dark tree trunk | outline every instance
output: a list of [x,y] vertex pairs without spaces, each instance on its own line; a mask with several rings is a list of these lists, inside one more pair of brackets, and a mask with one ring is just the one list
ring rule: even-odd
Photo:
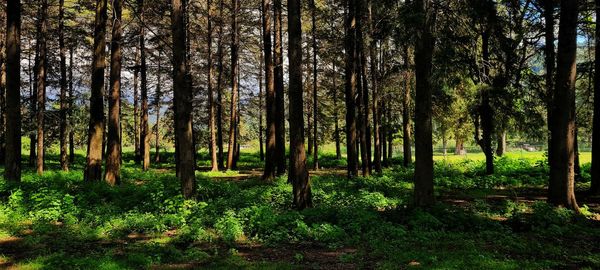
[[223,100],[222,96],[223,86],[223,50],[222,46],[223,38],[224,16],[223,17],[224,4],[224,0],[219,0],[219,23],[217,33],[217,88],[216,117],[217,134],[218,160],[218,168],[225,168],[224,162],[223,139]]
[[239,0],[232,0],[231,4],[232,22],[232,30],[231,53],[231,73],[232,93],[230,111],[230,122],[229,139],[228,148],[227,169],[234,169],[234,154],[236,146],[235,144],[237,124],[238,82],[237,78],[239,71],[239,31],[237,15],[239,7]]
[[600,0],[595,0],[596,22],[595,50],[594,73],[594,102],[593,121],[592,144],[591,186],[589,190],[590,194],[600,194],[600,20],[598,20],[600,13]]
[[4,179],[8,181],[20,181],[21,177],[21,122],[20,77],[21,47],[20,43],[21,33],[21,5],[20,0],[7,0],[6,57],[6,90],[6,115],[10,115],[6,120],[6,155],[4,175]]
[[362,115],[361,120],[361,146],[363,150],[362,157],[363,176],[367,176],[371,174],[372,167],[371,162],[372,154],[371,149],[372,145],[371,138],[371,128],[369,118],[369,110],[370,106],[369,97],[369,89],[367,73],[367,62],[362,28],[362,18],[364,17],[363,10],[364,10],[363,1],[360,1],[359,10],[362,10],[359,14],[359,18],[357,21],[357,26],[359,35],[358,42],[360,61],[360,81],[362,94],[361,99],[360,111]]
[[356,27],[355,23],[356,17],[356,11],[355,0],[347,0],[348,12],[345,24],[346,35],[345,40],[346,63],[345,72],[345,92],[346,114],[346,138],[347,160],[347,165],[348,177],[354,177],[358,175],[357,131],[356,106],[355,97],[357,93],[357,53],[355,41],[356,39]]
[[[259,86],[259,95],[258,93],[259,101],[259,109],[258,107],[259,113],[259,152],[260,160],[263,161],[265,160],[264,143],[263,138],[264,140],[263,112],[264,107],[263,104],[263,63],[264,59],[263,52],[262,49],[260,53],[259,66],[259,74],[258,78]],[[262,46],[262,40],[261,42],[261,48]]]
[[141,63],[140,68],[141,85],[140,83],[141,95],[141,108],[140,131],[140,152],[143,170],[148,170],[150,165],[150,133],[148,120],[149,118],[148,90],[147,83],[147,69],[145,39],[145,5],[144,0],[138,0],[139,15],[141,28],[140,29],[139,43],[140,49],[140,59]]
[[555,0],[544,0],[543,3],[544,7],[545,33],[545,43],[544,50],[546,74],[545,73],[546,93],[547,118],[548,128],[548,157],[552,156],[551,150],[552,139],[550,123],[553,123],[552,114],[554,83],[554,74],[556,57],[554,41],[555,41]]
[[503,156],[506,151],[506,138],[507,134],[506,131],[501,131],[500,134],[498,134],[497,142],[496,155],[500,157]]
[[44,141],[45,135],[44,133],[46,92],[47,62],[47,46],[46,42],[47,36],[47,28],[48,4],[47,0],[42,0],[41,6],[40,6],[37,32],[37,48],[39,55],[36,65],[37,96],[36,100],[37,104],[36,116],[37,134],[37,140],[36,138],[37,148],[36,167],[38,175],[42,175],[44,170]]
[[266,102],[266,154],[264,174],[262,175],[263,180],[272,180],[276,174],[276,149],[276,116],[275,91],[274,72],[271,35],[271,29],[272,25],[271,20],[271,0],[262,0],[262,17],[263,45],[265,69]]
[[319,170],[318,157],[318,91],[318,78],[317,59],[318,49],[317,51],[316,22],[316,9],[315,0],[311,0],[311,17],[312,25],[311,27],[313,59],[312,58],[313,66],[313,117],[313,145],[314,149],[313,156],[313,170]]
[[157,83],[155,95],[155,108],[156,112],[155,139],[155,154],[154,163],[160,163],[160,114],[162,94],[162,72],[161,55],[160,51],[158,57],[157,63],[158,61],[157,76]]
[[[6,85],[6,71],[5,54],[6,48],[5,44],[6,38],[5,33],[6,27],[2,24],[0,24],[0,27],[4,27],[3,28],[0,34],[0,165],[4,165],[5,161],[6,149],[6,130],[6,121],[5,123],[6,115],[6,103],[5,99]],[[0,18],[5,23],[5,17],[3,13]]]
[[[394,129],[390,126],[392,125],[388,125],[387,138],[387,157],[389,165],[391,165],[393,161],[392,162],[393,156],[393,139]],[[391,102],[388,102],[387,117],[388,121],[392,121],[389,119],[392,119]],[[388,124],[390,123],[392,122],[388,122]]]
[[[487,87],[481,91],[481,103],[478,109],[478,116],[480,120],[476,120],[481,124],[482,135],[480,139],[478,134],[476,134],[476,140],[484,153],[486,158],[486,174],[490,175],[494,173],[494,154],[492,146],[492,136],[494,127],[493,120],[493,112],[490,103],[490,89]],[[491,25],[486,25],[486,29],[482,34],[482,54],[484,79],[488,81],[489,75],[489,70],[488,66],[490,59],[489,45],[491,28]],[[478,132],[478,128],[476,127],[476,133]]]
[[68,137],[68,124],[67,113],[68,109],[67,92],[67,78],[66,55],[66,50],[64,38],[64,33],[65,29],[64,24],[64,0],[59,0],[59,39],[60,61],[60,159],[61,169],[64,171],[68,171],[69,164],[68,163],[67,141]]
[[303,126],[303,98],[302,93],[303,89],[302,82],[302,44],[301,13],[301,5],[299,0],[288,0],[288,28],[289,48],[288,55],[290,63],[289,76],[289,105],[290,127],[290,170],[288,180],[293,186],[293,197],[295,207],[300,210],[307,208],[312,207],[312,201],[310,181],[306,163],[306,155],[304,149]]
[[195,163],[192,124],[192,90],[186,80],[188,72],[186,60],[186,26],[184,18],[185,16],[185,0],[171,0],[172,8],[171,20],[173,44],[173,76],[174,98],[175,119],[176,153],[178,165],[178,175],[181,183],[182,193],[185,198],[192,198],[195,192],[196,187],[195,180]]
[[[210,142],[211,166],[211,171],[218,171],[217,150],[216,134],[215,125],[215,106],[213,84],[213,75],[214,71],[212,59],[212,40],[213,29],[212,22],[212,9],[211,5],[212,1],[208,0],[207,3],[208,14],[207,21],[208,26],[207,35],[207,52],[208,76],[207,80],[208,96],[208,101]],[[158,134],[158,128],[157,130],[157,136]]]
[[384,166],[388,166],[389,162],[387,152],[387,146],[388,128],[387,109],[387,105],[386,107],[387,101],[384,99],[382,99],[381,109],[382,111],[382,126],[381,130],[382,152],[382,165]]
[[[31,54],[30,52],[28,61],[29,79],[29,98],[30,108],[29,119],[29,123],[33,123],[35,122],[37,102],[36,103],[37,93],[37,80],[33,78],[37,78],[37,70],[36,66],[39,61],[38,59],[39,55],[39,51],[36,45],[34,60],[34,66],[32,70],[31,63]],[[35,132],[31,130],[29,134],[30,148],[28,165],[31,167],[34,167],[36,163],[36,151],[37,141],[36,143],[37,136]],[[30,46],[31,48],[31,39],[30,42]]]
[[435,40],[432,33],[433,26],[435,22],[435,16],[432,3],[428,0],[415,0],[417,14],[421,14],[419,27],[420,31],[415,48],[416,82],[415,117],[415,169],[414,192],[414,202],[417,207],[429,206],[434,203],[433,166],[432,131],[432,87],[431,83],[432,63],[432,58]]
[[409,69],[410,58],[409,53],[408,47],[404,47],[405,61],[404,65],[405,71],[405,83],[403,96],[402,111],[403,142],[403,163],[404,167],[408,167],[412,162],[412,153],[411,148],[412,144],[411,123],[411,97],[412,79],[412,75]]
[[88,144],[86,170],[84,176],[87,181],[100,181],[102,176],[102,152],[104,132],[104,81],[105,59],[106,55],[105,48],[106,43],[105,39],[106,33],[107,11],[107,0],[96,0],[96,12],[94,36],[94,48],[92,68],[92,82],[90,102],[90,119],[88,135]]
[[338,104],[338,93],[337,78],[336,63],[334,59],[333,66],[333,72],[332,76],[333,84],[333,98],[334,128],[334,135],[336,154],[336,158],[337,160],[341,159],[341,154],[340,131],[339,127]]
[[376,172],[380,173],[382,172],[381,157],[380,124],[380,117],[379,100],[378,77],[379,75],[377,65],[378,65],[376,52],[377,42],[375,39],[375,29],[373,19],[372,0],[369,0],[368,4],[369,34],[372,42],[369,44],[370,64],[371,79],[373,95],[372,105],[373,121],[373,130],[374,152],[373,165]]
[[69,163],[72,164],[74,163],[75,153],[74,129],[73,120],[73,107],[74,109],[73,103],[75,98],[74,95],[73,75],[74,63],[74,49],[72,44],[69,49],[69,90],[68,106],[67,110],[68,114],[69,146]]
[[286,149],[285,144],[285,106],[283,69],[282,32],[282,0],[274,0],[274,39],[274,68],[276,115],[276,139],[277,175],[283,175],[286,170],[286,164],[285,153]]
[[549,193],[548,199],[550,203],[571,209],[578,210],[578,206],[575,198],[574,187],[574,167],[575,151],[574,147],[575,127],[575,117],[573,108],[575,101],[576,60],[577,42],[577,29],[578,7],[577,1],[562,0],[560,10],[559,39],[557,57],[556,82],[552,107],[552,123],[550,123],[552,140],[550,146],[552,150],[549,159],[550,170]]
[[112,27],[111,54],[110,83],[109,98],[108,136],[107,137],[107,153],[105,173],[105,181],[110,185],[118,185],[121,181],[121,145],[120,122],[120,104],[122,57],[122,49],[123,35],[121,18],[122,16],[122,0],[113,0],[112,5],[113,14]]

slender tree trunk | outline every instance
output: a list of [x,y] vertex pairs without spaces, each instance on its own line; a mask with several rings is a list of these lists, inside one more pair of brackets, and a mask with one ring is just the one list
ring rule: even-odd
[[360,10],[357,28],[359,33],[358,44],[360,59],[360,78],[361,90],[362,90],[360,110],[359,110],[362,115],[361,122],[361,147],[364,153],[362,154],[363,176],[367,176],[371,174],[372,169],[371,162],[372,154],[371,149],[372,145],[371,138],[371,128],[369,118],[369,110],[370,106],[369,99],[369,89],[367,73],[367,62],[362,28],[362,18],[364,17],[363,10],[365,9],[364,4],[364,0],[360,1],[359,10]]
[[305,95],[310,98],[305,99],[305,111],[307,120],[306,125],[305,134],[307,138],[307,155],[312,157],[313,153],[313,131],[312,133],[313,127],[313,116],[312,109],[313,105],[312,98],[312,80],[310,80],[313,71],[311,66],[312,62],[310,47],[312,46],[306,45],[306,55],[305,59],[306,69],[306,84],[304,85],[306,88],[306,93]]
[[178,163],[179,177],[182,189],[182,193],[185,198],[191,198],[195,193],[196,186],[195,181],[195,163],[193,139],[192,120],[192,90],[186,80],[188,72],[186,60],[186,26],[184,18],[186,10],[185,7],[185,0],[171,0],[172,8],[171,20],[173,44],[173,76],[175,121],[175,135],[177,139],[176,152]]
[[133,84],[134,112],[134,145],[135,149],[134,158],[134,162],[139,165],[141,163],[140,132],[140,124],[139,95],[139,90],[138,88],[139,84],[140,62],[140,48],[136,47],[135,59],[134,76]]
[[[6,103],[5,99],[6,85],[6,45],[5,47],[6,38],[4,30],[6,30],[6,26],[2,22],[1,26],[3,31],[0,32],[0,165],[4,165],[5,161],[6,151]],[[0,15],[0,19],[4,23],[6,18],[4,14]]]
[[42,0],[39,13],[37,45],[39,56],[39,61],[36,66],[37,72],[37,112],[36,120],[37,128],[37,151],[36,166],[38,175],[42,175],[44,170],[44,141],[45,135],[44,133],[46,92],[46,86],[47,54],[47,46],[46,42],[47,34],[47,16],[48,4],[47,0]]
[[412,144],[411,123],[411,97],[412,79],[412,75],[409,69],[409,65],[410,59],[408,46],[404,50],[405,56],[405,82],[403,99],[402,112],[402,116],[403,120],[402,124],[403,128],[403,163],[404,167],[408,167],[412,162],[412,153],[411,148]]
[[120,122],[121,113],[120,110],[121,75],[122,61],[122,47],[123,37],[121,20],[122,14],[122,0],[113,0],[112,5],[113,15],[111,49],[111,59],[109,101],[108,133],[107,140],[107,152],[105,177],[105,181],[110,185],[115,185],[120,184],[121,178],[121,145]]
[[311,32],[312,37],[313,65],[313,117],[314,121],[313,126],[313,143],[314,147],[313,158],[313,170],[319,170],[318,155],[318,91],[318,80],[317,57],[318,51],[317,47],[316,26],[317,28],[316,19],[316,9],[315,0],[311,0],[311,19],[312,23]]
[[239,31],[237,15],[239,7],[239,0],[232,0],[231,4],[232,22],[232,31],[231,54],[231,71],[232,93],[230,111],[230,122],[229,139],[228,148],[227,169],[233,169],[235,146],[237,115],[238,84],[237,80],[239,69],[238,56],[239,58]]
[[591,194],[600,194],[600,19],[599,21],[600,13],[600,0],[595,0],[596,24],[595,49],[594,74],[594,101],[593,122],[592,145],[591,186],[589,192]]
[[[29,123],[33,123],[35,122],[37,102],[36,103],[37,93],[37,80],[33,78],[37,78],[37,64],[39,61],[39,51],[36,44],[35,54],[34,59],[34,66],[32,72],[31,62],[32,64],[30,52],[28,61],[29,79],[29,98],[30,106]],[[30,131],[29,135],[30,147],[29,159],[28,163],[30,167],[34,167],[36,163],[36,149],[37,143],[36,141],[37,137],[36,132]],[[29,48],[31,48],[31,39],[30,44]]]
[[75,98],[74,95],[74,81],[73,77],[74,61],[73,56],[74,58],[74,49],[72,44],[69,49],[69,90],[68,106],[67,110],[68,114],[69,146],[69,163],[72,164],[74,163],[75,153],[75,147],[74,134],[75,132],[73,122],[73,113],[74,105],[73,103]]
[[555,4],[556,0],[543,0],[544,9],[543,13],[545,22],[545,44],[544,48],[546,73],[545,76],[546,100],[545,100],[547,108],[548,138],[548,157],[552,156],[551,150],[552,140],[550,123],[553,123],[552,114],[552,109],[554,86],[554,74],[556,57],[554,41],[555,41]]
[[373,95],[372,105],[373,121],[374,154],[373,165],[376,172],[381,173],[382,172],[381,157],[380,124],[379,94],[378,81],[377,57],[376,52],[377,42],[375,39],[375,29],[373,21],[372,0],[369,0],[368,5],[369,34],[371,39],[369,46],[371,79]]
[[222,85],[223,79],[223,48],[222,48],[224,20],[223,12],[224,8],[224,0],[219,0],[219,23],[217,33],[217,73],[218,71],[217,80],[217,89],[216,116],[218,156],[218,168],[225,168],[224,164],[223,141],[223,123],[222,119],[223,115],[223,102],[222,93],[223,89]]
[[506,138],[507,134],[506,131],[501,131],[499,135],[498,133],[498,139],[497,144],[496,155],[500,157],[503,156],[506,150]]
[[382,113],[381,112],[382,120],[381,136],[382,146],[382,165],[384,166],[388,166],[389,162],[387,152],[387,146],[388,128],[387,109],[387,105],[386,107],[387,102],[385,98],[382,101],[381,107]]
[[334,135],[336,154],[336,158],[337,160],[341,159],[341,154],[340,131],[339,127],[338,104],[338,95],[337,78],[336,63],[334,59],[333,64],[333,72],[332,76],[333,84],[333,98],[334,128]]
[[356,37],[356,13],[355,0],[348,0],[348,13],[345,24],[346,35],[345,40],[346,63],[345,74],[345,92],[346,114],[346,141],[348,172],[348,177],[354,177],[358,175],[358,163],[357,142],[357,134],[356,105],[355,98],[357,91],[357,56],[355,43]]
[[282,46],[283,42],[282,25],[282,0],[274,0],[274,40],[274,67],[275,85],[276,121],[276,129],[277,175],[283,175],[286,171],[286,162],[285,153],[286,149],[285,144],[286,140],[285,139],[285,99],[284,86],[283,53]]
[[162,90],[162,72],[161,53],[159,52],[158,58],[157,63],[158,61],[157,76],[157,83],[155,95],[155,107],[156,113],[155,146],[155,154],[154,163],[160,163],[160,112],[161,108]]
[[288,180],[293,186],[293,190],[294,204],[297,209],[301,210],[308,207],[312,207],[312,201],[310,181],[306,163],[306,155],[304,149],[303,126],[303,98],[302,93],[303,89],[302,82],[302,48],[301,5],[299,0],[288,0],[288,42],[289,46],[288,55],[290,63],[289,74],[289,105],[290,127],[290,172],[288,176]]
[[68,171],[68,156],[67,158],[68,151],[67,147],[68,127],[67,113],[68,109],[67,94],[67,79],[66,56],[66,50],[64,38],[64,0],[59,0],[59,39],[60,61],[60,159],[61,169],[64,171]]
[[[263,63],[264,59],[263,52],[261,49],[260,53],[259,66],[259,74],[258,78],[259,86],[259,109],[258,107],[259,113],[259,152],[260,160],[263,161],[265,160],[264,143],[263,138],[264,140],[263,132],[264,128],[263,123],[263,107],[264,109],[263,102]],[[262,44],[262,40],[261,43],[261,47],[263,47]]]
[[418,207],[429,206],[434,203],[433,166],[432,131],[432,87],[431,83],[432,61],[435,40],[432,33],[435,21],[435,15],[431,1],[427,0],[416,0],[417,13],[421,15],[419,28],[421,32],[417,39],[415,48],[416,80],[415,119],[415,157],[414,204]]
[[208,26],[207,35],[207,52],[208,76],[207,80],[208,96],[209,123],[210,141],[211,167],[211,171],[218,171],[217,151],[217,147],[215,125],[215,109],[213,87],[213,74],[214,72],[212,58],[212,36],[213,32],[212,19],[212,0],[207,0],[207,15],[208,13],[207,22]]
[[[486,174],[490,175],[494,173],[494,152],[492,146],[492,136],[494,127],[493,118],[493,112],[490,103],[490,90],[486,86],[481,93],[481,103],[479,107],[479,115],[482,133],[481,140],[477,134],[476,139],[486,157]],[[491,27],[490,25],[486,25],[486,29],[482,34],[482,47],[483,69],[484,79],[488,81],[489,75],[489,68],[488,68],[490,57],[489,47]]]
[[388,122],[387,145],[388,150],[387,151],[387,156],[388,162],[391,166],[392,163],[393,153],[393,139],[394,129],[389,124],[391,120],[392,116],[391,108],[391,104],[392,103],[388,102],[388,106],[387,115]]
[[264,53],[265,73],[266,99],[266,156],[264,173],[262,179],[270,181],[276,176],[276,149],[276,115],[274,69],[272,56],[271,25],[271,0],[262,0],[262,9],[263,49]]
[[573,108],[575,101],[576,62],[578,5],[577,1],[561,0],[558,50],[557,59],[556,82],[553,101],[551,131],[552,140],[551,149],[552,156],[549,157],[550,171],[549,194],[548,199],[551,204],[563,206],[570,209],[579,210],[575,197],[574,188],[574,167],[575,151],[574,147],[575,117]]
[[20,181],[21,177],[21,121],[20,78],[21,46],[20,40],[21,36],[21,5],[20,0],[7,0],[6,57],[6,90],[6,115],[10,115],[6,120],[6,155],[4,175],[4,179],[8,181]]
[[145,38],[145,5],[144,0],[138,0],[139,9],[140,25],[141,25],[140,30],[139,44],[140,48],[140,58],[141,64],[140,68],[141,86],[141,108],[140,131],[140,152],[143,170],[148,170],[150,165],[150,133],[148,120],[149,118],[148,90],[147,83],[147,72]]

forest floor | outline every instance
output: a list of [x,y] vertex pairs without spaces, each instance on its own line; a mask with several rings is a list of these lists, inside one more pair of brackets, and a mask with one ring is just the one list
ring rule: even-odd
[[[102,183],[86,183],[82,181],[83,156],[78,156],[71,172],[59,172],[55,155],[47,162],[48,170],[41,178],[27,167],[21,185],[14,185],[0,180],[0,269],[328,269],[600,269],[600,196],[586,196],[583,192],[589,185],[588,164],[584,165],[582,179],[577,183],[578,199],[583,215],[577,215],[570,211],[545,204],[548,169],[540,154],[525,157],[512,155],[496,159],[496,175],[484,177],[482,161],[475,158],[436,159],[435,172],[437,206],[424,210],[410,208],[413,170],[396,165],[386,168],[382,174],[365,178],[345,179],[344,160],[336,160],[333,155],[323,154],[320,163],[323,169],[311,172],[314,208],[299,212],[291,209],[291,189],[284,175],[271,183],[260,182],[262,164],[255,153],[242,153],[239,171],[206,172],[206,162],[201,162],[198,174],[198,195],[196,200],[184,200],[179,194],[179,187],[169,155],[163,155],[163,162],[144,172],[125,156],[122,186],[112,188]],[[207,160],[204,155],[197,160]]]

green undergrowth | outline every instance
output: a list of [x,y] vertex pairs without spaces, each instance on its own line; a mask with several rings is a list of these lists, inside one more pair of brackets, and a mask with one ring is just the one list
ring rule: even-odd
[[[227,178],[239,176],[237,171],[217,173],[199,172],[197,199],[185,200],[179,193],[179,184],[173,172],[164,165],[144,173],[131,162],[124,162],[123,185],[110,187],[102,183],[83,183],[81,170],[69,172],[48,171],[41,178],[26,170],[21,184],[0,183],[0,262],[25,269],[134,269],[183,264],[198,268],[232,269],[303,269],[310,266],[302,252],[309,253],[311,249],[336,251],[352,248],[338,256],[339,263],[364,268],[393,269],[415,267],[442,269],[507,269],[600,268],[600,226],[598,222],[564,209],[551,207],[542,201],[529,203],[508,198],[498,201],[489,201],[477,193],[490,194],[497,189],[538,188],[544,185],[548,171],[546,164],[528,160],[501,158],[497,160],[497,173],[493,176],[484,176],[481,161],[436,162],[436,183],[439,204],[430,209],[411,209],[413,169],[394,166],[375,176],[350,179],[334,173],[311,177],[315,208],[299,211],[292,210],[292,189],[284,175],[269,184],[252,177],[234,181]],[[278,254],[269,260],[249,260],[236,250],[248,245],[266,247],[296,247],[300,250],[290,259]],[[458,205],[443,200],[447,194],[458,194],[469,203]],[[242,158],[247,166],[259,164],[255,155]],[[325,164],[342,165],[324,158]],[[593,215],[592,210],[584,207],[584,214]]]

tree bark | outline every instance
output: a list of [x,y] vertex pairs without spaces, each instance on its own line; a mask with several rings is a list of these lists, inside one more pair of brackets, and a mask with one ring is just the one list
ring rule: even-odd
[[207,0],[207,15],[208,13],[207,22],[208,26],[207,35],[207,54],[208,74],[207,79],[208,97],[209,125],[210,141],[211,167],[211,171],[218,171],[217,151],[217,147],[215,125],[215,109],[213,87],[213,74],[214,72],[212,58],[212,36],[213,32],[212,19],[212,0]]
[[107,154],[105,172],[105,181],[111,186],[120,184],[121,180],[121,145],[120,122],[121,113],[120,110],[121,75],[122,63],[122,49],[123,35],[121,18],[122,16],[122,0],[113,0],[112,5],[113,14],[112,27],[111,54],[110,82],[109,103],[108,131],[107,144]]
[[147,65],[145,41],[145,6],[144,0],[138,0],[139,9],[140,25],[141,25],[140,30],[139,42],[140,50],[140,59],[141,63],[140,68],[140,76],[141,82],[140,86],[141,92],[141,108],[140,131],[140,152],[143,170],[145,171],[149,169],[150,163],[150,133],[148,120],[149,118],[148,90],[147,83]]
[[158,63],[157,70],[157,83],[155,95],[155,107],[156,113],[155,136],[155,154],[154,163],[160,163],[160,113],[161,107],[162,89],[161,84],[162,86],[162,69],[161,54],[159,51],[157,62]]
[[[31,52],[28,58],[29,82],[29,101],[30,105],[29,120],[31,124],[35,122],[37,103],[36,101],[37,97],[37,80],[33,78],[37,78],[37,70],[36,66],[39,61],[38,59],[39,55],[39,51],[36,44],[35,51],[33,72],[32,73],[31,60]],[[37,134],[33,131],[30,131],[29,136],[30,146],[29,159],[28,163],[30,167],[34,167],[36,163]],[[29,43],[31,49],[31,39]]]
[[346,114],[346,132],[347,166],[348,176],[350,178],[358,175],[357,134],[356,107],[355,97],[357,90],[357,53],[355,44],[356,36],[356,0],[348,0],[347,3],[348,12],[345,24],[346,35],[345,40],[346,63],[345,72],[345,92]]
[[59,0],[59,40],[60,62],[60,140],[60,163],[62,171],[68,171],[68,151],[67,147],[68,127],[67,113],[68,109],[67,92],[67,79],[66,56],[66,50],[64,38],[65,31],[64,20],[64,0]]
[[262,14],[263,44],[265,71],[266,101],[266,154],[264,174],[262,175],[263,180],[269,181],[275,178],[276,172],[276,149],[276,115],[274,69],[272,56],[271,25],[271,0],[262,0],[262,10],[264,11]]
[[374,156],[373,163],[374,168],[377,173],[382,173],[381,156],[380,126],[380,117],[379,100],[378,77],[379,75],[377,65],[377,56],[376,52],[377,42],[375,39],[375,28],[373,20],[372,0],[369,0],[368,5],[369,34],[371,41],[369,45],[371,79],[373,95],[372,103],[373,125]]
[[429,0],[416,0],[416,13],[420,15],[419,22],[420,33],[418,34],[415,48],[416,80],[415,117],[415,170],[414,193],[414,200],[415,206],[420,207],[430,206],[434,203],[433,166],[432,131],[432,87],[431,83],[432,61],[435,40],[433,36],[432,31],[435,21],[435,15],[432,4]]
[[556,82],[552,107],[552,123],[550,123],[552,140],[551,149],[551,155],[549,159],[550,169],[549,194],[548,199],[550,203],[578,211],[578,206],[575,198],[574,187],[574,167],[575,151],[574,147],[575,117],[573,108],[575,101],[576,62],[578,5],[577,1],[561,0],[560,11],[559,39],[557,57]]
[[184,19],[186,10],[185,7],[185,0],[171,0],[172,8],[171,20],[173,45],[173,82],[174,92],[175,126],[176,146],[178,166],[178,175],[181,183],[183,198],[192,198],[195,193],[196,186],[195,181],[195,163],[192,124],[192,90],[186,80],[188,72],[186,54],[186,24]]
[[38,30],[37,37],[37,48],[39,53],[38,62],[36,63],[37,97],[36,101],[37,103],[36,117],[37,131],[37,148],[36,167],[38,175],[42,175],[44,171],[44,141],[45,135],[44,133],[46,92],[47,62],[47,28],[48,4],[47,0],[42,0],[39,12]]
[[283,175],[286,171],[286,162],[285,153],[286,149],[285,144],[285,131],[286,133],[285,124],[285,107],[284,78],[282,40],[283,36],[282,31],[282,0],[274,0],[273,4],[274,12],[274,63],[275,89],[276,123],[276,137],[277,175]]
[[592,144],[592,153],[591,176],[591,184],[589,192],[591,194],[600,194],[600,22],[599,18],[600,14],[600,0],[595,0],[596,24],[595,48],[594,75],[594,102],[593,121]]
[[74,163],[75,153],[75,148],[74,133],[75,133],[73,125],[73,107],[74,109],[73,103],[75,98],[74,95],[74,81],[73,77],[74,61],[73,56],[74,58],[74,49],[72,43],[69,49],[69,90],[68,106],[67,110],[68,114],[69,146],[69,163],[72,164]]
[[503,156],[506,151],[506,138],[507,134],[506,131],[501,131],[499,135],[498,133],[498,139],[497,144],[496,155],[500,157]]
[[334,135],[336,154],[336,158],[337,160],[341,159],[341,154],[340,131],[339,127],[338,104],[338,93],[337,78],[336,63],[334,59],[333,64],[333,72],[332,76],[333,84],[333,103],[334,125]]
[[[259,95],[258,93],[259,101],[259,109],[258,107],[259,113],[259,152],[260,160],[263,161],[265,160],[264,143],[263,138],[264,140],[264,134],[263,136],[264,131],[263,120],[263,107],[264,109],[263,102],[263,63],[264,59],[263,52],[261,49],[259,60],[259,74],[258,78],[259,86]],[[261,42],[261,48],[262,46],[262,40]]]
[[545,100],[547,108],[548,135],[548,157],[552,156],[551,150],[552,139],[550,123],[554,122],[552,118],[552,113],[554,85],[554,75],[556,56],[554,43],[555,39],[555,0],[544,0],[543,3],[544,7],[545,33],[545,44],[544,48],[546,75],[545,76],[546,100]]
[[[486,157],[486,174],[490,175],[494,173],[494,154],[492,146],[492,136],[494,127],[493,120],[493,112],[490,103],[490,90],[486,86],[481,93],[481,102],[478,109],[482,133],[481,139],[477,134],[476,139]],[[490,59],[489,45],[491,28],[489,21],[482,34],[482,58],[483,62],[482,69],[483,67],[484,80],[489,80],[489,69],[488,67]],[[495,13],[495,6],[494,11]]]
[[134,162],[139,165],[141,162],[140,133],[140,124],[139,95],[139,84],[140,62],[140,48],[136,46],[135,59],[134,75],[133,84],[133,89],[134,93],[133,94],[134,102],[133,106],[134,112],[134,148],[135,146],[134,155]]
[[21,181],[21,117],[20,82],[21,42],[20,44],[21,32],[21,5],[20,0],[7,0],[7,10],[6,47],[6,115],[10,115],[6,120],[6,155],[4,175],[4,179],[8,181]]
[[[409,60],[408,52],[406,52],[406,60],[405,66],[406,70],[405,75],[405,83],[403,99],[402,112],[403,142],[403,163],[404,167],[408,167],[412,162],[412,151],[411,147],[412,145],[411,122],[411,98],[412,78],[411,74],[408,70],[409,66],[408,62]],[[390,133],[389,139],[391,139],[391,135]]]
[[223,115],[223,100],[222,95],[223,89],[222,85],[223,79],[223,47],[222,49],[223,36],[224,18],[223,14],[224,6],[224,0],[219,0],[219,21],[217,33],[217,73],[218,71],[217,80],[217,88],[216,117],[217,134],[218,160],[218,168],[225,168],[224,163],[223,140],[223,123],[222,119]]
[[313,156],[313,170],[319,170],[318,155],[318,91],[318,77],[317,60],[317,56],[318,52],[317,47],[316,26],[316,9],[315,0],[311,0],[311,15],[312,27],[311,27],[313,59],[313,110],[313,117],[314,121],[313,126],[313,145],[314,149]]
[[289,73],[289,105],[290,127],[290,172],[288,176],[288,180],[293,186],[293,199],[295,207],[300,210],[307,208],[312,206],[311,186],[306,163],[306,155],[304,149],[303,126],[303,98],[302,93],[303,89],[302,82],[302,47],[301,6],[299,0],[288,0],[288,45],[289,43],[288,57],[290,62]]
[[234,169],[234,164],[235,144],[237,124],[237,115],[238,83],[237,79],[239,71],[239,65],[238,61],[239,55],[239,31],[237,15],[239,7],[239,0],[232,0],[231,4],[232,22],[231,58],[231,73],[232,93],[230,111],[230,120],[229,141],[228,146],[227,169]]
[[[5,161],[6,149],[6,121],[5,123],[6,115],[6,102],[5,98],[6,86],[6,54],[5,56],[6,48],[6,38],[5,33],[6,27],[2,22],[1,26],[3,31],[0,32],[0,165],[4,165]],[[5,22],[6,18],[5,13],[0,15],[0,21]]]

